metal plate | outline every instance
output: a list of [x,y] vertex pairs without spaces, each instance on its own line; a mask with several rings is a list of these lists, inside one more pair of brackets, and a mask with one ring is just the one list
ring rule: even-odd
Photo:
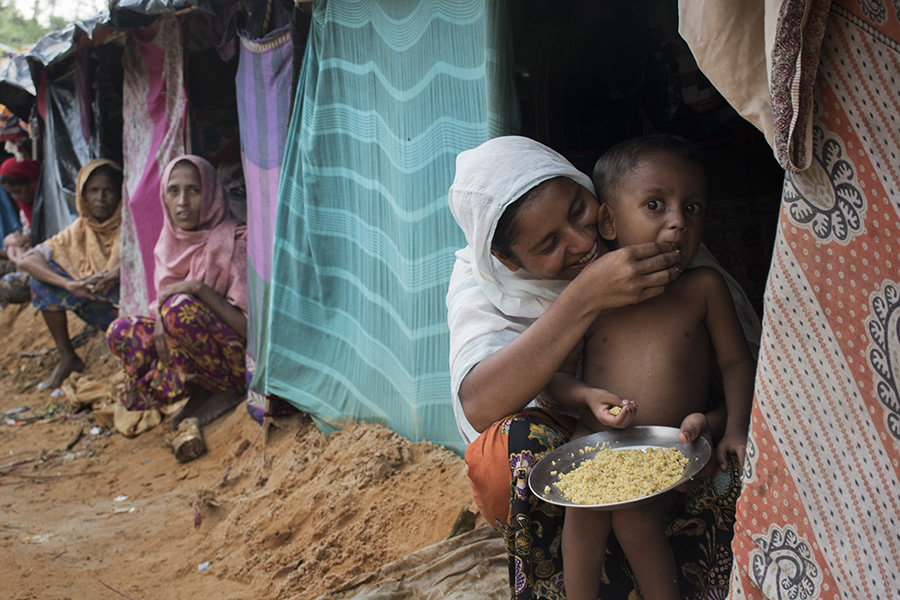
[[[634,507],[647,502],[689,480],[705,466],[711,455],[711,446],[705,438],[700,437],[691,444],[682,444],[678,438],[679,428],[659,426],[637,426],[624,429],[603,431],[569,442],[545,455],[535,464],[530,473],[528,483],[533,493],[546,502],[560,506],[586,508],[601,510],[617,510]],[[574,503],[566,499],[554,485],[562,474],[572,471],[585,461],[594,457],[605,441],[610,449],[675,448],[683,453],[689,460],[681,479],[670,487],[650,495],[615,503],[590,505]]]

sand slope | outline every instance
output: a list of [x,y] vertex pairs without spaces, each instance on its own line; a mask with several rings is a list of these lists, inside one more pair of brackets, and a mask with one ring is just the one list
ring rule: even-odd
[[[303,415],[278,420],[266,432],[240,408],[204,429],[210,453],[188,464],[177,464],[167,444],[168,421],[130,440],[109,428],[94,436],[90,431],[96,424],[89,410],[76,413],[63,400],[33,386],[53,369],[52,343],[39,314],[31,306],[10,306],[0,311],[4,345],[0,353],[0,411],[26,406],[29,410],[9,418],[44,418],[24,425],[0,424],[0,564],[4,565],[0,597],[19,600],[103,598],[176,599],[312,598],[339,588],[361,575],[446,538],[462,508],[475,511],[462,460],[446,449],[427,443],[411,443],[381,426],[358,424],[326,437]],[[94,381],[111,381],[119,369],[99,333],[77,350],[88,365],[82,376]],[[69,330],[74,334],[84,330],[81,322],[72,317]],[[208,570],[200,574],[198,564],[209,562]]]

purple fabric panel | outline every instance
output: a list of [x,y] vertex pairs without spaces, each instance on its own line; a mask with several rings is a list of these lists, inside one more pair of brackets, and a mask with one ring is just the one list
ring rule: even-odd
[[242,39],[240,63],[236,79],[237,88],[244,92],[238,99],[244,173],[247,192],[248,248],[250,263],[265,282],[271,280],[272,249],[274,240],[274,223],[278,186],[289,118],[291,68],[293,51],[289,33],[285,31],[262,44]]
[[[272,246],[274,238],[275,214],[280,168],[275,168],[270,170],[254,169],[245,172],[245,176],[248,198],[253,194],[258,198],[267,200],[248,203],[248,251],[250,262],[256,272],[266,281],[271,281],[272,251]],[[253,235],[249,234],[253,230]]]

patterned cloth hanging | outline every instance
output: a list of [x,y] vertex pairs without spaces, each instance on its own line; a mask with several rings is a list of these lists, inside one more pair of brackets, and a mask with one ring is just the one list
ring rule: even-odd
[[[776,241],[766,289],[762,341],[743,491],[737,506],[731,598],[895,598],[900,587],[900,539],[897,535],[900,506],[900,329],[900,267],[896,242],[900,229],[900,18],[896,1],[761,1],[742,3],[742,8],[756,14],[720,22],[712,3],[682,1],[682,23],[691,18],[697,38],[687,35],[700,65],[728,99],[742,98],[744,107],[769,105],[771,112],[742,112],[766,132],[786,173]],[[704,49],[703,31],[716,31],[716,38],[733,41],[735,48]],[[761,56],[741,62],[738,40],[756,40]],[[742,78],[763,86],[730,87]],[[758,76],[768,61],[770,78]]]
[[162,228],[163,218],[159,197],[159,181],[164,165],[173,158],[185,152],[183,135],[187,102],[184,89],[182,37],[178,18],[174,14],[163,16],[150,27],[129,30],[123,57],[124,76],[123,87],[123,157],[125,168],[125,179],[123,185],[123,224],[121,250],[121,280],[120,315],[146,315],[149,301],[156,296],[153,284],[153,249]]

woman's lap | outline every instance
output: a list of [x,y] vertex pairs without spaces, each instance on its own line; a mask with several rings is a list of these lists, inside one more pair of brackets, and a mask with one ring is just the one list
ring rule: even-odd
[[[118,281],[107,294],[97,294],[96,301],[86,297],[76,296],[62,288],[31,277],[30,281],[32,305],[42,311],[72,311],[84,321],[101,329],[106,329],[118,314],[119,285]],[[54,262],[50,261],[49,266],[57,273],[71,280],[71,276]]]
[[161,312],[170,344],[170,354],[178,369],[191,375],[191,381],[208,390],[242,394],[246,391],[246,342],[204,304],[192,296],[178,293],[167,300]]
[[111,351],[122,360],[125,377],[125,388],[119,399],[128,409],[137,410],[155,409],[188,397],[188,383],[210,390],[241,394],[246,390],[245,364],[244,360],[245,342],[225,324],[204,304],[191,296],[180,294],[167,299],[162,312],[172,364],[169,368],[159,365],[153,336],[155,320],[147,317],[125,317],[115,320],[106,333]]
[[517,599],[534,598],[564,598],[562,579],[561,535],[564,512],[561,508],[541,501],[530,492],[526,480],[531,468],[543,455],[568,441],[569,431],[540,410],[529,410],[502,420],[483,433],[466,449],[466,461],[476,503],[487,520],[503,534],[509,558],[508,565],[512,597]]
[[[568,429],[539,411],[529,411],[503,420],[488,430],[466,449],[466,459],[474,497],[484,517],[504,535],[509,556],[510,584],[514,598],[564,598],[562,575],[561,536],[564,511],[558,507],[539,501],[527,487],[527,478],[531,468],[543,454],[568,441]],[[736,500],[740,490],[739,471],[733,463],[731,471],[700,482],[678,501],[669,520],[667,535],[677,559],[681,590],[684,598],[706,598],[727,591]],[[620,548],[613,537],[605,568],[602,598],[626,598],[635,587],[629,569]]]
[[186,398],[185,376],[174,369],[163,367],[159,364],[153,337],[155,323],[153,319],[139,316],[119,317],[107,328],[107,339],[111,352],[121,360],[123,366],[125,385],[119,397],[122,404],[129,410],[146,410],[166,406]]

